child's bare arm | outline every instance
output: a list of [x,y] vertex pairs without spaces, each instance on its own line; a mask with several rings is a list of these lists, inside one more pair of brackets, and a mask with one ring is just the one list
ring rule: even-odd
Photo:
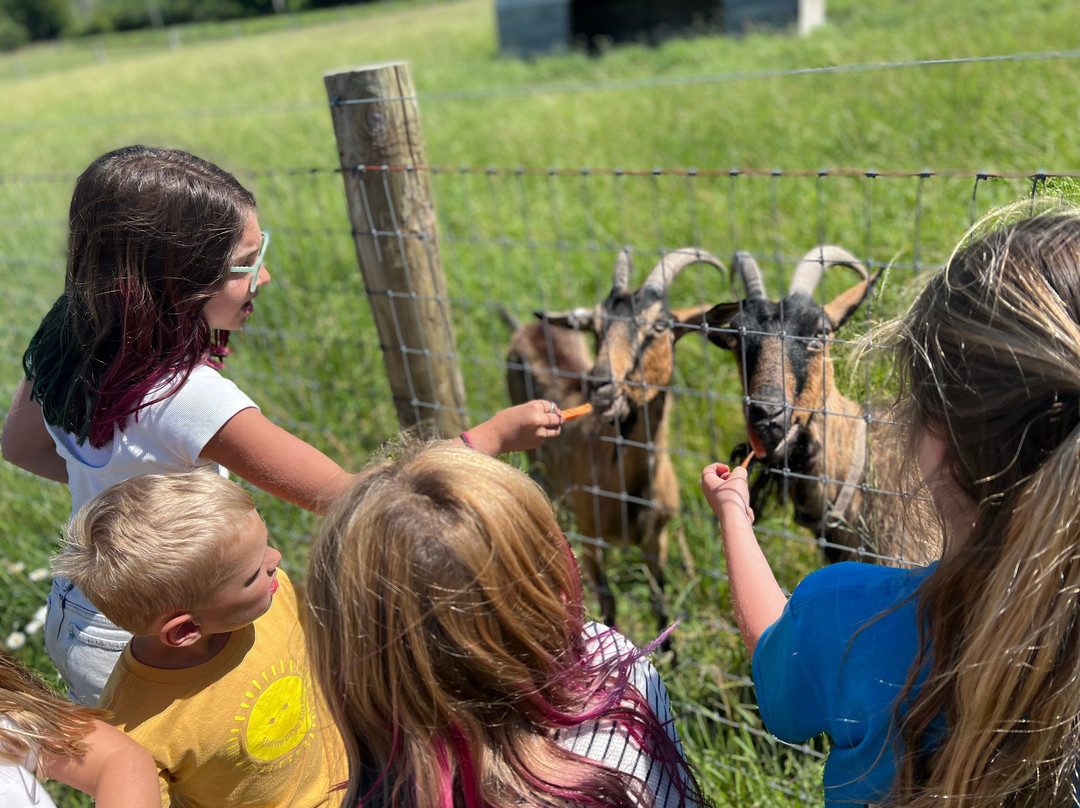
[[37,475],[63,483],[68,481],[66,462],[56,452],[55,444],[47,431],[40,404],[30,399],[31,384],[24,378],[16,392],[4,423],[0,445],[4,459]]
[[46,756],[43,761],[46,775],[94,797],[97,808],[161,808],[162,798],[157,768],[150,754],[142,746],[119,730],[95,719],[92,730],[83,738],[88,748],[82,755],[74,758]]
[[[234,415],[204,447],[201,456],[218,463],[248,482],[277,497],[319,514],[324,513],[329,504],[368,471],[349,473],[319,450],[270,421],[252,406]],[[492,456],[506,452],[534,448],[558,433],[563,417],[550,401],[535,400],[499,411],[487,421],[467,430],[473,447]]]
[[355,481],[355,477],[318,449],[267,419],[258,409],[252,407],[239,411],[208,441],[201,453],[201,457],[214,461],[255,486],[283,500],[320,514]]
[[757,541],[752,528],[754,515],[749,505],[749,492],[744,468],[731,469],[722,462],[708,465],[703,471],[701,485],[707,501],[718,517],[727,565],[732,602],[741,636],[751,656],[761,635],[782,613],[786,600]]

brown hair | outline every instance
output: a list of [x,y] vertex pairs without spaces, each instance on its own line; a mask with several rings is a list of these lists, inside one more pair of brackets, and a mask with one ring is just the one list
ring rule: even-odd
[[44,420],[99,448],[113,439],[115,426],[123,429],[129,418],[153,401],[167,381],[182,382],[204,360],[219,363],[227,353],[228,331],[213,331],[202,316],[203,308],[225,285],[249,215],[255,211],[255,197],[229,173],[207,161],[180,150],[132,145],[101,155],[78,177],[70,204],[66,288],[41,323],[22,358],[26,378],[32,382],[32,398],[41,404]]

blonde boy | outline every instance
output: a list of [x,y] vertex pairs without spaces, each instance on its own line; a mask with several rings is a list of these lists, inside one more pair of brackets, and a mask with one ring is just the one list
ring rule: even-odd
[[333,789],[348,777],[341,740],[309,676],[304,635],[293,587],[278,565],[282,555],[267,545],[267,530],[246,490],[214,473],[199,472],[135,477],[106,489],[78,512],[67,529],[65,552],[54,562],[57,573],[69,577],[107,618],[133,634],[103,692],[98,705],[113,712],[113,723],[149,750],[159,769],[163,805],[221,808],[231,806],[330,806],[340,801]]

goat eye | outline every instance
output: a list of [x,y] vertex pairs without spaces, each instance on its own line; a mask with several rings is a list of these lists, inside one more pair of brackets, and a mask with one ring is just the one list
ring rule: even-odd
[[806,350],[810,353],[820,353],[824,347],[824,340],[820,338],[812,338],[806,342]]

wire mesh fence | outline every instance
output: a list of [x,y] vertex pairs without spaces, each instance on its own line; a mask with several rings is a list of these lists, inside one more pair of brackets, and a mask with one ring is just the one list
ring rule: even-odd
[[[531,323],[535,313],[594,308],[609,296],[617,253],[628,248],[638,266],[629,288],[640,285],[645,271],[673,249],[691,246],[718,255],[730,268],[737,250],[756,256],[765,296],[776,303],[785,296],[796,263],[816,244],[841,244],[881,278],[851,321],[836,335],[726,325],[721,337],[769,336],[783,344],[828,338],[817,369],[830,357],[838,388],[855,409],[817,408],[839,434],[838,419],[873,423],[865,413],[889,399],[889,374],[873,362],[855,367],[848,362],[850,344],[873,323],[904,310],[925,271],[941,265],[967,226],[990,208],[1043,192],[1048,174],[990,176],[977,172],[820,172],[412,167],[430,174],[457,354],[466,385],[466,418],[472,423],[511,403],[506,381],[512,321]],[[260,201],[260,222],[275,233],[267,264],[274,281],[261,291],[252,324],[234,340],[226,371],[275,421],[355,469],[398,428],[381,350],[356,264],[353,235],[344,209],[340,168],[238,171]],[[670,378],[660,386],[631,373],[627,385],[667,397],[666,434],[654,429],[633,439],[624,423],[604,434],[628,456],[634,447],[669,458],[680,498],[668,524],[670,554],[663,567],[668,615],[681,621],[673,636],[680,663],[667,675],[690,732],[714,735],[736,727],[754,744],[771,745],[754,712],[747,662],[735,632],[715,522],[697,488],[703,465],[746,453],[748,408],[763,403],[747,386],[745,357],[692,333],[674,349]],[[0,176],[0,260],[10,312],[0,327],[4,390],[13,391],[21,375],[17,357],[63,284],[66,205],[74,177],[56,175]],[[36,632],[48,584],[45,569],[67,511],[66,491],[4,465],[0,581],[10,595],[4,602],[0,637],[39,667],[47,666]],[[836,544],[823,519],[816,530],[798,516],[797,488],[807,482],[869,491],[867,482],[833,470],[798,468],[794,454],[781,452],[759,473],[774,483],[772,497],[760,500],[757,530],[782,584],[789,589]],[[560,501],[568,535],[577,548],[603,547],[609,587],[619,601],[619,627],[641,644],[655,637],[656,568],[643,550],[582,531],[565,496]],[[735,312],[745,311],[745,288],[712,264],[695,264],[684,269],[667,289],[666,302],[674,308],[735,302]],[[301,576],[313,518],[261,494],[257,502],[293,570]],[[595,492],[621,504],[624,518],[653,503],[634,499],[650,489],[602,488],[599,481],[629,480],[636,470],[594,468]],[[669,324],[670,315],[645,315],[644,309],[619,316],[644,333],[620,350],[635,351]],[[838,267],[826,270],[814,298],[825,303],[858,282],[858,275]],[[771,787],[792,804],[813,800],[812,786],[779,774]],[[811,763],[822,755],[820,747],[809,745],[782,753]],[[714,754],[709,765],[737,772],[737,758]],[[581,377],[595,386],[609,380],[590,371]],[[864,560],[886,554],[863,544]],[[904,544],[895,558],[911,560]],[[874,512],[862,513],[873,532]]]
[[[620,628],[640,645],[656,637],[656,550],[623,544],[627,517],[653,507],[653,491],[631,485],[627,457],[652,453],[645,483],[656,483],[655,458],[668,457],[679,498],[669,509],[664,595],[677,655],[657,655],[690,759],[719,805],[819,805],[825,740],[790,747],[774,741],[758,719],[747,657],[734,625],[720,537],[697,484],[704,464],[749,452],[748,413],[772,409],[783,433],[770,462],[755,462],[757,534],[785,590],[808,572],[849,550],[836,527],[875,528],[874,502],[902,500],[905,483],[876,474],[884,464],[870,433],[895,428],[883,407],[893,395],[886,357],[855,364],[855,344],[874,324],[905,309],[925,275],[943,262],[970,223],[998,205],[1045,192],[1080,175],[1068,147],[1059,89],[1074,80],[1080,53],[1062,32],[1076,29],[1068,3],[980,5],[831,3],[829,27],[807,40],[758,32],[741,39],[707,37],[655,50],[610,50],[603,59],[518,62],[494,58],[489,2],[430,3],[405,0],[303,14],[86,38],[0,55],[0,83],[8,97],[0,125],[6,158],[0,171],[0,271],[8,307],[0,326],[0,386],[9,400],[23,373],[17,358],[63,285],[67,206],[76,175],[40,172],[78,169],[100,151],[133,142],[173,144],[220,163],[257,194],[260,224],[274,233],[266,263],[274,280],[260,291],[248,328],[233,337],[226,372],[274,420],[351,469],[360,468],[398,430],[398,411],[383,352],[402,348],[381,337],[356,258],[360,227],[351,225],[318,75],[332,63],[412,59],[431,153],[442,164],[363,166],[377,181],[410,169],[430,181],[438,232],[387,227],[385,244],[437,235],[457,362],[464,382],[463,418],[473,424],[510,403],[512,325],[538,322],[533,313],[590,310],[608,298],[620,249],[632,253],[631,291],[668,252],[687,246],[707,250],[732,268],[739,250],[755,257],[766,299],[783,315],[796,263],[818,244],[840,244],[880,278],[840,331],[824,336],[745,319],[751,307],[738,304],[726,326],[693,329],[674,346],[670,378],[630,378],[628,391],[666,398],[666,433],[649,413],[641,433],[611,429],[602,440],[614,460],[602,470],[595,451],[578,451],[594,501],[616,503],[621,523],[613,536],[579,524],[565,491],[557,496],[562,522],[577,553],[601,548]],[[40,638],[50,559],[70,507],[66,489],[0,462],[0,643],[43,672],[52,673]],[[254,496],[294,582],[302,579],[315,517],[256,491]],[[714,266],[699,264],[685,268],[667,290],[672,309],[744,301],[745,284]],[[840,397],[795,403],[792,354],[816,356],[806,366],[823,378],[831,367]],[[748,385],[750,339],[777,350],[778,395]],[[864,562],[910,560],[923,536],[904,530],[901,543],[885,548],[864,530],[855,549]],[[812,468],[787,434],[793,421],[815,420],[830,463]],[[644,341],[663,333],[669,318],[640,307],[607,315],[607,324],[634,326]],[[827,269],[812,298],[824,305],[859,284],[859,273],[838,265]],[[596,388],[614,376],[587,367],[570,378]],[[506,458],[551,479],[551,464]],[[416,412],[434,412],[447,404],[419,396]],[[593,616],[602,604],[587,590]]]

